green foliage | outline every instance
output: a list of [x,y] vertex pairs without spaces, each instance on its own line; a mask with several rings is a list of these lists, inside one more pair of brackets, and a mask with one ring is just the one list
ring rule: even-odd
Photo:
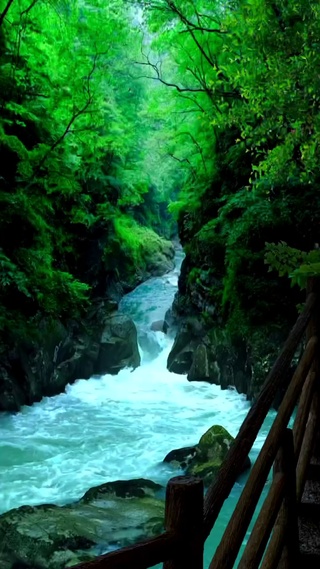
[[[268,272],[265,264],[266,242],[280,242],[279,249],[267,249],[267,259],[283,272],[289,273],[292,281],[304,286],[307,275],[317,275],[320,261],[315,253],[301,254],[312,249],[317,241],[320,216],[320,202],[317,189],[320,181],[320,166],[318,148],[320,139],[319,80],[314,70],[319,68],[320,8],[316,0],[306,3],[297,1],[242,0],[227,3],[179,0],[156,0],[145,12],[153,34],[152,51],[145,50],[144,62],[156,81],[166,85],[168,106],[179,119],[171,131],[172,154],[187,174],[183,190],[169,207],[178,220],[181,238],[187,252],[192,269],[188,281],[190,286],[198,286],[205,298],[210,294],[224,320],[234,332],[253,336],[255,329],[273,322],[274,327],[290,321],[293,306],[300,300],[299,293],[290,290],[287,283]],[[287,242],[290,259],[282,259],[281,242]],[[223,287],[207,286],[207,272],[213,282],[217,278]],[[180,135],[184,143],[178,147],[173,144]]]
[[[0,333],[6,342],[9,335],[21,341],[21,325],[16,332],[14,323],[18,316],[25,325],[24,333],[30,334],[38,314],[63,318],[79,316],[100,282],[104,282],[106,272],[118,272],[105,251],[119,254],[145,266],[143,239],[149,240],[150,250],[154,250],[155,235],[134,222],[135,218],[161,232],[162,221],[169,225],[165,203],[175,181],[170,182],[170,166],[161,173],[158,144],[153,135],[158,127],[158,117],[149,113],[148,82],[132,76],[132,61],[140,58],[141,32],[132,22],[132,15],[127,3],[120,0],[94,0],[89,4],[83,0],[56,2],[15,0],[7,4],[8,10],[0,11],[0,251],[1,312],[0,319]],[[155,199],[160,205],[157,219],[149,215],[147,197],[151,187]]]
[[197,273],[190,273],[190,283],[204,288],[234,328],[258,323],[268,317],[270,302],[275,304],[279,282],[264,264],[265,242],[280,242],[279,249],[268,249],[267,260],[300,284],[319,271],[319,258],[300,257],[282,260],[281,242],[288,243],[288,250],[309,251],[315,246],[320,209],[317,191],[320,179],[319,145],[320,141],[319,86],[319,64],[320,9],[316,0],[305,3],[295,0],[241,0],[221,3],[204,0],[159,0],[139,3],[140,11],[121,0],[104,0],[61,2],[12,1],[0,22],[0,222],[2,322],[13,321],[18,310],[30,322],[38,312],[76,315],[107,274],[144,268],[160,246],[154,231],[169,238],[175,231],[166,205],[179,224],[181,238]]
[[288,275],[291,279],[292,285],[297,284],[302,288],[306,288],[308,277],[320,277],[320,250],[318,249],[306,252],[288,246],[287,243],[282,241],[282,242],[276,244],[267,242],[266,247],[265,262],[270,266],[269,270],[276,270],[280,276]]
[[[138,273],[142,271],[147,271],[154,263],[157,258],[164,253],[165,257],[172,245],[162,238],[149,227],[139,225],[134,219],[127,215],[123,215],[118,217],[114,220],[115,238],[128,272]],[[121,265],[121,256],[118,260],[119,265]]]

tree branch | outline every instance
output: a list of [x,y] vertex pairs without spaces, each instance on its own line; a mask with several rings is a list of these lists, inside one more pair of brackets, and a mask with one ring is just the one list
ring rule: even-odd
[[0,16],[0,26],[2,25],[5,18],[11,6],[14,1],[15,0],[8,0],[8,2]]
[[156,73],[156,77],[148,76],[140,76],[136,78],[144,78],[156,80],[169,87],[175,88],[179,93],[188,92],[208,92],[203,88],[195,88],[181,87],[177,84],[166,81],[162,78],[158,66],[150,61],[149,57],[145,54],[143,54],[147,61],[145,62],[134,61],[135,64],[151,67]]

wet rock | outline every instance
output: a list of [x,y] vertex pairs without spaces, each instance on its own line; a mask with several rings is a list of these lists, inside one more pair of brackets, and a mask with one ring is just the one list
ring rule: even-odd
[[28,342],[24,342],[0,355],[0,411],[18,411],[22,405],[29,405],[45,396],[51,396],[63,392],[66,385],[80,378],[86,379],[96,373],[115,373],[127,366],[134,368],[139,365],[140,359],[137,342],[137,333],[133,320],[114,311],[117,306],[116,301],[100,299],[93,303],[88,311],[86,321],[71,321],[65,326],[59,321],[41,320],[39,324],[39,335]]
[[153,536],[162,531],[163,527],[164,505],[163,501],[155,497],[161,486],[148,480],[135,480],[111,482],[91,489],[77,502],[61,507],[53,505],[27,506],[12,510],[0,516],[1,557],[5,562],[1,569],[11,569],[14,562],[19,567],[42,569],[62,569],[83,561],[88,561],[109,548],[127,545],[141,539]]
[[[174,466],[184,469],[187,475],[197,476],[203,479],[205,485],[208,486],[213,482],[218,471],[234,439],[223,426],[214,425],[203,434],[197,445],[173,450],[165,457],[164,462],[169,462]],[[242,472],[250,467],[250,460],[248,457],[243,466]]]
[[134,323],[131,318],[125,315],[115,313],[105,320],[105,326],[101,338],[98,359],[94,367],[94,373],[99,374],[116,374],[122,369],[126,367],[130,367],[134,369],[140,365],[140,357],[137,339],[137,331]]
[[92,488],[86,492],[79,502],[90,502],[94,500],[99,500],[103,495],[112,494],[115,496],[123,498],[131,498],[135,497],[142,498],[149,496],[154,497],[162,488],[162,486],[148,479],[133,479],[129,480],[120,480],[106,483]]
[[181,328],[176,336],[173,346],[168,357],[167,364],[168,370],[174,373],[183,374],[187,374],[192,364],[193,358],[193,346],[192,342],[193,338],[193,333],[191,328],[186,324]]
[[[125,366],[136,368],[140,362],[135,330],[133,323],[121,324],[122,330],[126,328],[126,338],[119,332],[120,324],[115,315],[119,302],[125,293],[130,291],[151,276],[161,275],[174,268],[174,245],[152,231],[152,239],[147,243],[139,266],[135,266],[135,261],[121,250],[112,252],[112,263],[107,263],[105,255],[109,232],[108,224],[103,224],[93,227],[85,238],[81,234],[81,255],[78,261],[78,270],[85,280],[92,288],[92,298],[85,314],[77,321],[66,318],[53,320],[37,314],[37,330],[33,329],[33,334],[23,340],[19,338],[10,344],[4,346],[0,354],[0,411],[17,411],[24,405],[29,405],[45,396],[51,396],[63,392],[67,384],[71,383],[77,379],[87,379],[95,373],[116,373]],[[117,259],[116,268],[113,259]]]
[[210,373],[208,357],[207,350],[206,346],[203,344],[199,344],[196,348],[193,354],[193,358],[191,366],[189,370],[188,377],[188,381],[210,381]]
[[195,446],[185,447],[179,449],[175,449],[169,452],[164,459],[163,462],[171,463],[173,465],[185,469],[196,455],[197,450]]
[[151,360],[155,359],[160,353],[162,349],[155,332],[148,330],[139,329],[138,334],[138,341],[139,345],[143,351],[143,355],[144,359]]
[[197,316],[186,316],[181,319],[179,328],[172,348],[167,361],[167,369],[175,373],[187,374],[189,381],[204,381],[221,386],[221,388],[235,387],[239,393],[248,393],[252,372],[246,343],[241,340],[231,340],[218,328],[211,327],[211,322],[206,322],[201,315]]
[[164,320],[158,320],[156,321],[151,323],[150,329],[153,331],[158,331],[166,333],[166,330],[164,329],[166,326],[166,324]]

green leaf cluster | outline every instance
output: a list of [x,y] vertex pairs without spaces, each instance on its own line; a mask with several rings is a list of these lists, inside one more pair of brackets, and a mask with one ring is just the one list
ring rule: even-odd
[[[135,270],[135,262],[142,271],[145,261],[141,252],[141,242],[147,238],[152,244],[157,237],[150,228],[170,237],[172,224],[166,209],[166,201],[175,181],[168,183],[170,167],[161,173],[158,144],[153,135],[158,129],[158,118],[155,112],[149,117],[148,82],[133,73],[133,61],[138,60],[141,49],[141,30],[134,24],[132,11],[125,1],[112,0],[106,4],[104,0],[72,0],[47,2],[43,0],[9,0],[0,7],[0,259],[1,304],[0,334],[4,341],[18,341],[29,334],[39,314],[65,319],[81,316],[93,294],[105,294],[100,284],[113,277],[124,278]],[[127,260],[120,275],[115,260],[117,254]]]
[[[212,291],[204,298],[215,298],[219,313],[234,332],[247,335],[267,324],[285,328],[292,319],[292,307],[301,300],[300,293],[290,289],[289,282],[281,281],[274,272],[268,273],[265,258],[278,270],[291,276],[293,282],[303,286],[308,275],[316,275],[319,269],[317,253],[311,252],[318,241],[318,230],[320,219],[320,198],[318,190],[320,179],[319,141],[320,134],[319,75],[314,71],[320,68],[320,7],[316,0],[305,3],[295,0],[238,0],[230,2],[199,0],[158,0],[152,4],[143,3],[145,16],[150,25],[151,49],[144,51],[144,63],[155,81],[166,90],[167,107],[171,112],[168,140],[171,144],[170,153],[179,164],[186,177],[183,189],[169,207],[178,220],[180,237],[188,255],[191,272],[188,286],[197,286],[208,289],[208,273],[212,283]],[[287,242],[290,261],[283,256],[281,242]],[[280,243],[279,251],[266,249],[266,243]],[[222,287],[214,285],[218,278]]]

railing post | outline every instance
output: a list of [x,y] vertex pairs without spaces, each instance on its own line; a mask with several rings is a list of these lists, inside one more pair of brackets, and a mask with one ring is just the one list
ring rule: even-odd
[[286,476],[285,492],[282,506],[279,515],[279,524],[283,524],[284,528],[284,540],[282,552],[278,569],[291,569],[296,566],[299,555],[299,541],[298,516],[296,494],[296,464],[294,450],[293,435],[291,429],[286,429],[282,443],[275,463],[274,470],[280,469]]
[[180,537],[180,545],[174,558],[164,563],[163,569],[203,569],[203,549],[204,545],[203,528],[203,481],[194,477],[179,476],[172,479],[167,483],[165,517],[165,526],[167,531],[175,534]]
[[[312,399],[310,410],[303,439],[302,446],[297,465],[297,498],[300,502],[303,492],[307,473],[307,469],[311,459],[317,432],[319,436],[320,416],[320,361],[319,350],[317,350],[314,356],[313,362],[309,372],[314,374],[314,393]],[[306,330],[307,340],[312,336],[316,336],[320,339],[320,277],[308,278],[307,291],[307,295],[314,293],[316,297],[316,303],[308,325]]]

